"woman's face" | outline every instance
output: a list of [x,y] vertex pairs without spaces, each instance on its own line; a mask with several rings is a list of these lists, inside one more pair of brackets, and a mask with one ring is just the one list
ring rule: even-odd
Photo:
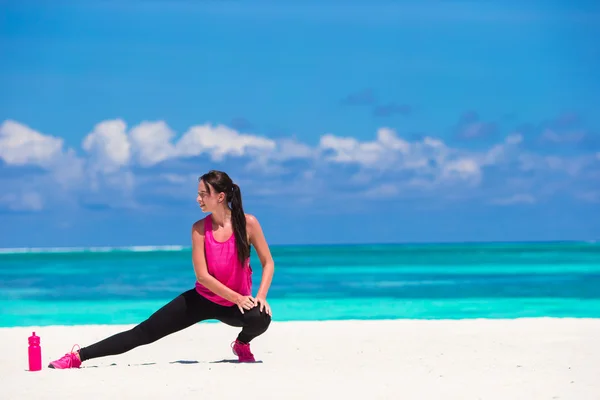
[[[224,199],[224,193],[216,193],[213,187],[211,187],[201,180],[198,185],[198,190],[197,201],[200,206],[202,211],[206,213],[210,212],[214,212],[220,205]],[[209,186],[210,188],[210,194],[209,191]]]

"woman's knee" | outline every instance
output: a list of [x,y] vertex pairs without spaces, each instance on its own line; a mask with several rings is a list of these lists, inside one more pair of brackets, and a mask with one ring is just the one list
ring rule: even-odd
[[257,306],[252,309],[245,312],[244,315],[244,321],[246,326],[251,327],[258,330],[266,331],[271,323],[271,315],[267,314],[265,310],[261,311],[259,306]]

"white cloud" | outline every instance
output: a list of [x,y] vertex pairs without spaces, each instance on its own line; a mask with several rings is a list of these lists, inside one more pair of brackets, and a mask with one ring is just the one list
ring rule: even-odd
[[[213,126],[209,124],[193,126],[175,142],[176,133],[163,121],[150,122],[146,121],[134,126],[128,133],[126,124],[120,120],[101,122],[84,141],[83,148],[92,154],[98,167],[105,172],[113,172],[136,161],[142,167],[152,166],[169,159],[207,155],[214,161],[221,161],[226,156],[256,156],[276,150],[276,144],[273,140],[255,135],[243,134],[231,128],[221,125]],[[294,147],[292,143],[283,142],[284,149],[291,157],[300,151],[305,151],[300,144]]]
[[450,161],[444,164],[441,171],[441,177],[445,180],[454,179],[461,180],[469,180],[474,183],[479,183],[482,174],[481,169],[477,162],[475,160],[467,158],[463,158],[454,161]]
[[[272,140],[264,137],[242,133],[222,125],[213,126],[208,124],[193,126],[176,141],[174,133],[164,121],[144,122],[128,130],[124,120],[110,120],[98,123],[82,142],[82,148],[89,154],[88,167],[92,172],[111,174],[135,164],[148,167],[169,159],[208,155],[214,162],[222,161],[225,156],[250,156],[252,166],[261,168],[265,171],[283,171],[278,163],[293,159],[321,160],[337,163],[351,163],[378,171],[408,171],[429,176],[435,180],[467,180],[476,183],[481,177],[481,165],[498,162],[508,146],[521,141],[519,136],[509,137],[505,143],[492,149],[483,157],[471,157],[466,153],[448,147],[440,140],[428,136],[420,141],[410,142],[400,137],[390,128],[379,128],[374,141],[360,141],[352,137],[344,137],[328,134],[322,136],[317,147],[312,147],[293,139]],[[35,133],[38,140],[50,140],[48,136]]]
[[420,141],[409,142],[397,136],[395,132],[388,128],[380,128],[377,133],[376,141],[361,142],[354,138],[344,137],[339,137],[329,134],[322,137],[319,147],[325,153],[328,160],[339,163],[355,163],[367,168],[379,170],[404,171],[410,171],[417,174],[430,176],[438,182],[449,180],[465,180],[476,183],[480,180],[482,174],[479,161],[463,152],[450,148],[440,140],[428,137]]
[[276,148],[271,150],[271,158],[278,160],[286,160],[295,159],[312,158],[316,156],[316,150],[305,144],[299,142],[293,139],[281,139],[276,142]]
[[518,204],[532,204],[536,203],[536,199],[532,195],[528,194],[516,194],[512,196],[494,199],[490,203],[493,204],[503,206]]
[[410,144],[404,140],[396,136],[395,132],[387,128],[380,128],[377,133],[377,137],[375,141],[370,141],[362,142],[352,137],[341,137],[331,134],[327,134],[321,137],[319,145],[320,151],[329,154],[325,159],[340,163],[356,163],[367,167],[380,169],[388,167],[395,162],[398,155],[403,154],[408,154],[410,150]]
[[11,120],[7,120],[0,125],[0,157],[6,164],[18,166],[29,165],[34,165],[46,168],[51,167],[63,154],[63,139],[42,134],[34,130],[27,126]]
[[565,143],[574,142],[576,143],[581,141],[586,137],[586,133],[582,131],[575,131],[564,133],[558,133],[554,131],[549,129],[545,129],[541,136],[542,140],[549,142],[558,143]]
[[482,156],[478,157],[480,165],[493,165],[505,162],[513,161],[521,152],[518,145],[522,143],[523,139],[522,135],[518,134],[513,134],[506,137],[503,143],[492,146],[489,150],[485,152]]
[[[188,177],[181,175],[177,174],[168,173],[164,174],[160,174],[157,178],[162,179],[167,182],[173,184],[182,184],[189,181]],[[196,174],[194,177],[197,178]]]
[[90,154],[93,169],[107,173],[116,172],[122,167],[129,164],[131,156],[131,145],[126,132],[126,125],[124,121],[120,120],[103,121],[96,125],[93,131],[86,136],[82,143],[82,148]]
[[[190,171],[172,169],[179,165],[190,165],[185,162],[169,164],[169,169],[154,175],[133,174],[133,167],[151,167],[168,160],[205,156],[213,162],[216,169],[228,157],[243,157],[242,179],[256,179],[257,174],[278,174],[282,177],[279,185],[301,186],[306,193],[312,191],[317,181],[323,183],[322,190],[335,190],[339,188],[360,186],[360,193],[375,197],[416,196],[425,193],[466,193],[484,180],[489,166],[499,166],[504,171],[510,171],[513,179],[531,171],[540,171],[555,176],[566,175],[575,178],[595,165],[600,158],[600,153],[591,153],[584,157],[567,157],[547,156],[527,152],[521,145],[523,138],[520,134],[510,134],[504,141],[489,148],[477,151],[456,148],[437,138],[427,137],[420,140],[406,140],[389,128],[379,128],[374,139],[365,141],[329,133],[322,136],[315,147],[292,138],[274,139],[241,132],[226,126],[206,124],[193,126],[179,136],[163,121],[145,121],[129,128],[124,121],[118,119],[99,122],[83,140],[79,151],[85,156],[81,157],[72,149],[64,149],[63,139],[41,133],[15,121],[5,121],[0,127],[0,157],[8,166],[35,165],[46,169],[51,177],[65,189],[84,190],[110,189],[106,198],[110,201],[112,195],[122,195],[128,204],[134,204],[137,187],[153,183],[182,187],[196,178],[190,178]],[[45,200],[39,195],[39,203],[33,195],[2,198],[3,204],[29,204],[30,209],[34,209]],[[535,202],[535,196],[527,194],[519,194],[511,197],[495,199],[491,202],[500,205]],[[341,165],[353,165],[349,177],[338,179]],[[303,160],[304,171],[291,170],[299,164],[285,164],[291,160]],[[516,191],[532,192],[529,180]],[[228,164],[223,169],[230,171],[233,164]],[[332,177],[336,189],[331,189],[331,181]],[[272,189],[263,186],[263,193]]]
[[264,151],[269,151],[275,149],[276,145],[273,140],[253,135],[239,133],[235,130],[222,125],[213,126],[207,124],[191,127],[175,145],[176,155],[182,157],[198,156],[204,154],[209,154],[213,161],[220,161],[227,155],[239,156],[257,154]]
[[523,137],[522,135],[517,133],[518,134],[512,134],[507,137],[505,141],[508,145],[514,145],[522,143],[523,139]]
[[[73,149],[63,149],[64,142],[62,138],[46,135],[16,121],[6,120],[0,126],[0,157],[8,166],[35,166],[40,167],[47,171],[62,188],[77,186],[82,181],[84,161],[78,157]],[[26,199],[32,199],[31,195]]]
[[254,153],[254,159],[250,161],[247,167],[251,170],[271,174],[282,174],[290,171],[282,166],[282,162],[290,160],[296,160],[300,159],[313,160],[318,156],[317,150],[305,144],[299,142],[294,139],[280,139],[275,142],[275,147]]
[[398,186],[391,184],[382,184],[374,187],[365,191],[365,196],[372,198],[387,198],[396,196],[399,192]]
[[26,192],[17,194],[15,193],[11,193],[0,196],[0,204],[13,211],[41,211],[44,207],[44,203],[42,198],[40,194],[36,192],[30,191]]
[[572,177],[578,176],[584,169],[590,165],[592,160],[588,156],[572,157],[544,156],[544,155],[528,153],[523,153],[518,155],[521,171],[531,171],[535,170],[540,171],[547,171],[557,173],[570,175]]
[[68,151],[64,152],[62,156],[56,160],[51,170],[51,173],[55,181],[64,188],[79,186],[84,179],[85,160],[77,156],[73,149],[69,149]]
[[464,127],[462,133],[465,138],[474,138],[483,135],[487,128],[487,124],[483,122],[473,122]]
[[170,129],[166,123],[162,121],[156,122],[143,122],[130,130],[130,139],[136,159],[141,166],[151,166],[161,162],[177,155],[171,140],[175,137],[175,133]]

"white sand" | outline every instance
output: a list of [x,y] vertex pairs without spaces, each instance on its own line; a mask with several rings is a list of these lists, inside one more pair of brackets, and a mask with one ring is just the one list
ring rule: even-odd
[[[255,399],[494,399],[510,400],[523,399],[600,399],[600,320],[554,319],[522,319],[516,320],[413,321],[274,322],[268,332],[253,342],[253,351],[261,364],[214,363],[223,360],[234,360],[229,344],[239,330],[220,324],[200,324],[149,345],[138,348],[122,355],[90,360],[80,370],[53,370],[45,368],[48,362],[70,350],[73,343],[85,345],[130,327],[122,326],[101,326],[14,328],[0,328],[0,398],[5,400],[42,399]],[[42,339],[44,369],[39,372],[27,372],[27,338],[34,329]],[[180,360],[195,363],[171,363]]]

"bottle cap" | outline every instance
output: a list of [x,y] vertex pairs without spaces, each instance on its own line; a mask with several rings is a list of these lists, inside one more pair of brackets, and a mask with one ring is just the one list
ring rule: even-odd
[[29,337],[28,340],[30,344],[39,344],[40,342],[40,338],[38,335],[37,337],[34,331],[32,334],[33,335]]

